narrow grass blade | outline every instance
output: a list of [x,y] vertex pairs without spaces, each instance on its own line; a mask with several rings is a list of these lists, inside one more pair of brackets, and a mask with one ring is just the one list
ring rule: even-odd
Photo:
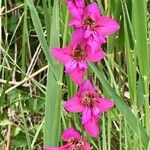
[[[26,2],[25,1],[24,12],[23,26],[23,30],[22,43],[22,47],[21,52],[22,50],[21,55],[21,67],[23,72],[26,72],[26,50],[28,37],[28,33],[27,20],[27,10],[28,6]],[[21,78],[23,79],[25,77],[22,73],[22,77]]]
[[[132,19],[133,17],[133,23],[136,40],[135,49],[137,55],[139,67],[141,79],[143,86],[144,95],[145,107],[145,121],[147,133],[150,135],[150,122],[149,117],[148,117],[150,113],[149,104],[149,85],[150,81],[149,80],[149,64],[150,58],[148,49],[147,34],[147,1],[145,0],[141,0],[137,2],[136,0],[132,0],[133,6],[132,15],[133,13]],[[139,33],[139,29],[141,28],[141,30]]]
[[[58,146],[59,141],[60,137],[60,131],[61,123],[60,125],[61,119],[61,87],[55,79],[55,77],[53,73],[52,72],[52,68],[49,66],[48,70],[47,85],[46,103],[45,108],[45,120],[44,139],[44,146]],[[53,12],[52,18],[50,40],[50,49],[53,47],[60,47],[59,34],[59,3],[60,2],[56,1],[54,3],[52,14]],[[63,74],[62,70],[62,66],[54,60],[54,70],[57,76],[60,80],[61,81]]]
[[[136,39],[136,48],[135,48],[138,58],[139,65],[142,76],[148,76],[149,70],[148,71],[149,61],[149,55],[147,41],[147,14],[146,16],[147,8],[147,4],[146,6],[147,1],[146,0],[142,0],[136,1],[137,0],[132,0],[133,6],[133,13],[132,11],[133,17],[132,15],[133,21],[134,31]],[[139,31],[142,27],[142,29],[139,33]]]
[[[136,61],[135,57],[136,59],[135,53],[133,47],[133,46],[135,39],[132,31],[133,31],[131,24],[131,20],[130,20],[126,4],[124,4],[122,5],[123,9],[124,25],[124,33],[125,37],[124,40],[125,38],[124,46],[125,44],[124,48],[125,47],[126,56],[127,62],[126,60],[127,66],[127,70],[129,86],[129,89],[131,100],[135,108],[136,108],[137,103],[136,96],[137,95],[136,92]],[[135,112],[136,114],[136,109]]]

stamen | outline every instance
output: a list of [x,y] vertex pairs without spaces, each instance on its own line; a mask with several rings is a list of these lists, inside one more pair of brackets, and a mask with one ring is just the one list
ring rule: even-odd
[[68,144],[70,144],[70,149],[68,150],[82,150],[84,145],[84,143],[82,139],[77,139],[73,138],[75,139],[72,138],[70,140],[69,138]]
[[89,16],[88,16],[84,18],[83,21],[83,26],[87,28],[87,27],[94,28],[96,26],[96,22]]
[[93,106],[96,101],[97,101],[97,98],[96,98],[94,93],[93,93],[86,92],[82,94],[81,101],[84,105],[91,106]]
[[81,60],[85,59],[85,58],[87,54],[86,55],[86,50],[80,48],[80,47],[76,47],[78,48],[74,49],[73,54],[72,54],[74,59],[79,60]]

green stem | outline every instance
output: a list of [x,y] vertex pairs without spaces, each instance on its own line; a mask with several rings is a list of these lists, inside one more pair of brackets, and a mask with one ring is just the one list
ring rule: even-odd
[[[21,57],[22,61],[21,59],[21,67],[23,71],[24,73],[26,69],[26,58],[25,60],[26,56],[26,52],[27,38],[27,31],[28,33],[27,26],[27,10],[28,6],[26,2],[25,1],[24,9],[24,13],[23,28],[23,33],[22,42]],[[20,78],[24,79],[24,74],[21,74],[22,77]]]

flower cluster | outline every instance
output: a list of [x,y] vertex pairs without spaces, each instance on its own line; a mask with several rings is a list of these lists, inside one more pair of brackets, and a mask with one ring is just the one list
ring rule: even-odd
[[[93,137],[97,137],[99,134],[99,118],[102,112],[106,112],[113,107],[114,103],[107,99],[100,97],[89,79],[84,80],[84,75],[88,67],[88,62],[100,62],[105,56],[105,55],[101,47],[102,44],[106,43],[106,37],[116,32],[119,28],[119,24],[113,19],[102,15],[96,2],[86,5],[85,4],[84,0],[66,0],[67,7],[71,15],[71,19],[69,25],[74,27],[74,30],[70,44],[64,48],[52,48],[52,54],[56,60],[64,64],[65,66],[65,72],[69,74],[71,78],[75,83],[79,85],[79,89],[76,95],[68,100],[63,107],[68,111],[76,113],[82,113],[82,120],[81,122],[86,132]],[[53,150],[57,149],[62,150],[91,150],[90,146],[87,142],[78,132],[71,128],[69,128],[64,132],[62,137],[64,141],[68,141],[66,145],[58,148],[45,148],[45,150]]]

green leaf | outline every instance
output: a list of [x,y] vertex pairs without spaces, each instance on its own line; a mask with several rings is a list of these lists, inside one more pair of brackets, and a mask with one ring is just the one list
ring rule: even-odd
[[[48,71],[47,84],[46,98],[45,109],[45,120],[44,139],[44,146],[58,146],[59,141],[60,137],[60,131],[61,123],[60,125],[61,119],[61,87],[55,79],[55,78],[54,74],[52,74],[52,69],[49,65]],[[60,47],[59,34],[59,5],[58,1],[55,1],[54,4],[52,13],[52,15],[53,13],[51,22],[52,20],[50,35],[50,40],[51,38],[50,45],[50,49],[53,47]],[[61,74],[62,72],[62,66],[54,60],[54,70],[57,76],[58,77],[60,82],[63,75]]]
[[21,131],[14,137],[14,138],[12,142],[15,147],[17,148],[25,146],[27,144],[26,139],[26,134]]

